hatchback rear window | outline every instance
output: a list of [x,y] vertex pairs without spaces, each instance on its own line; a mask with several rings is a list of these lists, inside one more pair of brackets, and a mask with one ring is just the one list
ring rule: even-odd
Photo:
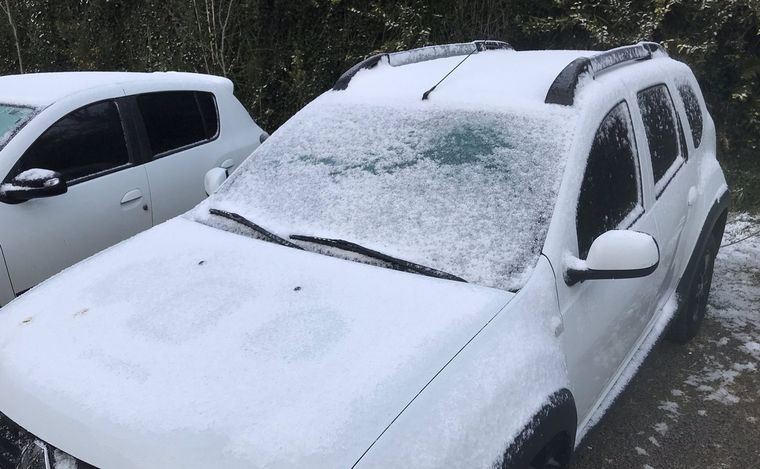
[[205,92],[183,91],[174,91],[143,94],[137,97],[138,104],[144,123],[153,156],[163,156],[171,152],[213,139],[218,132],[218,118],[215,100],[213,94]]

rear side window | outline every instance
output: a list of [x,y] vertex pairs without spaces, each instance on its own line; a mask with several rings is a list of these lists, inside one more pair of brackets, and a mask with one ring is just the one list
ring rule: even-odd
[[130,163],[120,116],[116,104],[112,101],[105,101],[81,108],[69,114],[54,124],[39,137],[22,156],[13,172],[12,177],[28,169],[39,168],[60,172],[65,179],[70,181],[100,173]]
[[625,102],[621,102],[606,115],[595,134],[584,175],[577,208],[577,233],[580,257],[585,258],[593,241],[605,232],[631,223],[643,212],[638,158],[629,107]]
[[668,171],[677,161],[681,163],[683,159],[677,126],[678,120],[672,100],[665,84],[654,86],[638,92],[638,103],[641,113],[651,156],[655,183],[659,193],[669,179],[664,176],[669,176]]
[[686,83],[678,85],[678,90],[684,104],[687,117],[691,130],[695,148],[698,148],[701,142],[703,127],[703,118],[698,97],[691,85]]
[[153,156],[161,156],[179,149],[214,139],[218,132],[218,117],[215,100],[213,94],[204,92],[184,91],[173,91],[142,94],[137,97],[138,106],[143,119],[149,142]]

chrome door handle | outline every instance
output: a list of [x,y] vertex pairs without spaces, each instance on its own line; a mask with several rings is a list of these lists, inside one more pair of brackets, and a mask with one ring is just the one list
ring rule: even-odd
[[120,203],[122,205],[138,200],[143,197],[142,196],[142,192],[138,189],[134,189],[126,193],[123,197]]

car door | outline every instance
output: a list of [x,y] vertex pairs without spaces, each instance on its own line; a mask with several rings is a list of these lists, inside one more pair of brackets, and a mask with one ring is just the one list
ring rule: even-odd
[[136,164],[128,148],[126,135],[117,100],[105,100],[85,106],[70,113],[48,128],[23,154],[4,180],[8,182],[16,175],[29,169],[38,168],[60,172],[68,184],[68,192],[54,197],[34,199],[21,203],[0,203],[0,218],[3,228],[0,232],[0,240],[14,292],[19,294],[74,263],[150,227],[151,223],[149,185],[144,167]]
[[643,89],[637,92],[637,104],[634,118],[640,119],[644,132],[642,154],[647,155],[651,162],[655,188],[655,199],[652,210],[657,222],[658,230],[657,237],[660,249],[660,267],[657,274],[657,284],[656,296],[661,299],[667,298],[666,292],[675,286],[676,261],[677,256],[690,211],[690,197],[696,199],[696,168],[689,162],[687,142],[684,136],[681,118],[677,112],[668,86],[664,82]]
[[146,168],[152,191],[154,224],[160,223],[190,209],[207,196],[204,185],[204,179],[207,172],[217,166],[229,171],[242,160],[242,155],[234,157],[226,156],[223,142],[219,142],[220,127],[216,99],[212,93],[199,91],[164,91],[135,95],[134,100],[137,112],[143,122],[145,151],[148,155],[149,162]]
[[[558,282],[564,326],[563,338],[565,345],[568,372],[580,417],[586,415],[612,382],[614,377],[629,355],[648,323],[652,309],[651,281],[648,277],[616,280],[592,280],[570,285],[559,275]],[[641,165],[629,106],[626,101],[621,101],[605,114],[598,127],[591,143],[578,199],[575,226],[576,235],[567,238],[577,244],[566,246],[566,251],[584,260],[591,245],[598,236],[612,229],[629,229],[655,235],[656,223],[645,202],[644,191],[647,172]]]

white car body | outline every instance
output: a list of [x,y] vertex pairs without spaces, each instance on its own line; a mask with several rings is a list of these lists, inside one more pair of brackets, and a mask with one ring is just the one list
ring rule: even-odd
[[[234,96],[232,83],[226,79],[206,75],[179,73],[141,73],[74,72],[66,73],[35,74],[0,77],[0,104],[20,106],[30,110],[30,119],[7,135],[0,135],[0,184],[10,184],[16,166],[30,148],[53,126],[71,113],[96,103],[117,102],[130,163],[114,169],[91,174],[68,183],[68,191],[63,194],[16,203],[0,202],[0,306],[57,272],[101,250],[186,211],[205,198],[204,177],[215,168],[225,174],[238,166],[260,143],[261,130]],[[155,157],[142,145],[145,134],[135,130],[137,125],[144,125],[140,112],[129,106],[127,100],[150,93],[177,92],[182,91],[211,93],[216,101],[218,131],[216,135]]]
[[[693,258],[700,258],[704,234],[721,230],[728,190],[715,156],[715,130],[690,69],[649,44],[624,50],[650,59],[575,75],[568,104],[544,103],[567,64],[598,54],[592,51],[515,52],[479,42],[377,57],[357,67],[275,133],[218,192],[190,212],[86,260],[17,299],[0,313],[0,413],[46,444],[96,466],[114,468],[161,467],[526,467],[545,448],[554,448],[561,463],[626,382],[675,313],[683,308]],[[558,176],[547,214],[521,205],[505,221],[468,217],[471,211],[498,214],[499,195],[487,191],[493,171],[477,172],[457,155],[437,166],[429,161],[435,154],[389,169],[380,161],[340,170],[335,148],[363,133],[374,135],[406,113],[422,125],[430,114],[451,115],[475,109],[466,121],[475,126],[477,116],[517,115],[518,136],[545,117],[556,133],[527,143],[513,142],[520,155]],[[581,187],[598,128],[624,100],[631,112],[627,136],[636,136],[637,204],[619,225],[597,237],[582,261],[576,223]],[[674,88],[677,79],[696,88],[704,124],[696,145],[681,98],[673,97],[689,158],[675,162],[658,194],[636,94],[656,84]],[[308,232],[322,238],[343,238],[397,257],[432,266],[425,276],[366,264],[368,260],[327,251],[309,252],[273,244],[247,228],[212,215],[218,209],[237,211],[282,237]],[[476,187],[442,186],[436,175],[408,189],[419,198],[401,206],[380,189],[410,187],[404,175],[424,176],[426,165],[483,183]],[[323,143],[311,138],[322,130],[315,116],[338,121],[346,133],[324,139],[328,157],[307,157]],[[526,229],[539,246],[525,261],[503,250]],[[542,176],[538,185],[519,189],[505,206],[533,197],[555,180]],[[390,159],[406,150],[389,140],[372,146],[356,139],[356,149],[393,149]],[[519,267],[504,273],[480,258],[493,246],[492,257]],[[382,113],[379,126],[365,119],[353,130],[351,112]],[[420,96],[469,54],[473,55],[422,102]],[[530,147],[549,148],[561,141],[563,155],[531,154]],[[437,276],[444,270],[479,281],[468,284]],[[361,189],[342,199],[333,191],[342,184]],[[404,218],[402,232],[386,212]],[[357,207],[382,206],[370,217]],[[465,226],[450,220],[446,213],[467,219]],[[429,129],[449,125],[437,116]],[[479,230],[497,226],[501,231],[492,236]],[[494,138],[485,126],[476,128],[487,139]],[[418,201],[443,207],[417,209]],[[529,186],[531,173],[516,180]],[[398,231],[388,240],[386,224]],[[346,117],[331,106],[344,106]]]

